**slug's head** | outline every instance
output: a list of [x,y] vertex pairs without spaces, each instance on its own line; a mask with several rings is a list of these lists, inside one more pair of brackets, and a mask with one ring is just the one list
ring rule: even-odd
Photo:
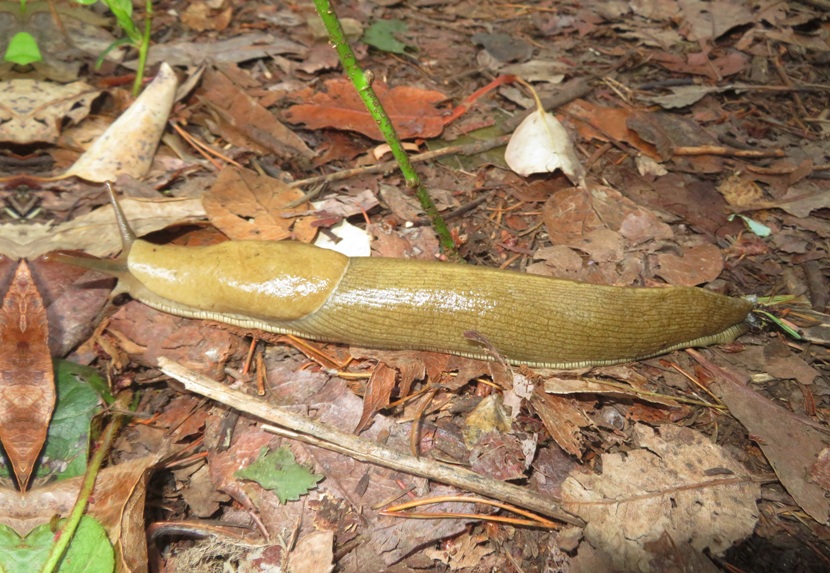
[[350,260],[342,254],[295,241],[229,241],[205,247],[187,247],[172,245],[158,245],[136,238],[115,198],[112,187],[108,186],[122,241],[122,252],[118,258],[109,260],[88,259],[64,254],[53,254],[51,259],[95,270],[116,276],[119,280],[115,293],[127,292],[131,297],[157,309],[181,316],[204,318],[250,325],[270,324],[301,319],[315,312],[327,301],[345,273]]

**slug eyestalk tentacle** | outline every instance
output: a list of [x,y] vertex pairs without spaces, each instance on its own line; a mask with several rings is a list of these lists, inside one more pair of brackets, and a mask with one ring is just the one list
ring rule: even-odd
[[113,259],[100,259],[83,257],[62,252],[51,253],[46,256],[46,260],[77,266],[111,275],[123,280],[129,278],[130,274],[128,266],[128,260],[131,249],[137,238],[127,219],[117,199],[112,183],[108,181],[105,184],[111,204],[115,213],[116,221],[121,239],[122,249],[120,255]]
[[129,223],[116,197],[114,189],[111,182],[107,181],[105,184],[109,194],[110,202],[114,210],[122,244],[122,250],[121,257],[126,259],[133,244],[137,239],[136,235]]

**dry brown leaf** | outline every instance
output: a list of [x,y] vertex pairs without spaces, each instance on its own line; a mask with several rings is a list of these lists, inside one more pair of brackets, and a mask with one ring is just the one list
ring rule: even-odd
[[[101,522],[117,552],[120,572],[129,573],[147,573],[147,558],[144,515],[144,501],[149,470],[169,449],[149,456],[139,458],[102,470],[98,477],[86,512]],[[22,538],[35,527],[47,522],[56,515],[67,515],[73,507],[83,480],[82,476],[36,488],[23,495],[11,489],[0,489],[0,514],[3,523],[14,529]]]
[[563,395],[578,394],[594,394],[641,399],[650,402],[672,407],[677,407],[678,403],[669,397],[646,395],[637,392],[635,387],[629,388],[619,381],[613,385],[583,378],[564,378],[553,376],[544,379],[544,391],[549,394]]
[[160,355],[177,360],[194,370],[216,378],[221,377],[227,361],[244,356],[246,346],[243,340],[225,329],[200,321],[177,317],[151,308],[134,300],[120,308],[111,319],[102,341],[114,346],[113,352],[120,348],[127,352],[131,359],[144,366],[155,367]]
[[334,542],[334,531],[317,531],[300,538],[293,551],[289,554],[288,563],[288,573],[330,573],[334,567],[334,556],[333,552]]
[[230,75],[237,71],[235,67],[229,67],[226,73],[215,68],[210,68],[205,72],[199,94],[200,99],[218,114],[220,121],[217,128],[224,137],[240,147],[247,148],[253,147],[259,154],[274,153],[279,157],[290,158],[297,156],[310,160],[316,155],[299,136],[283,124],[269,111],[263,107],[231,79]]
[[0,355],[0,438],[13,469],[20,489],[25,492],[34,466],[45,441],[56,398],[53,369],[48,343],[48,322],[43,302],[34,283],[25,259],[19,265],[0,310],[0,341],[4,350]]
[[822,486],[809,480],[810,472],[813,471],[821,453],[830,445],[830,441],[823,431],[812,427],[811,422],[792,413],[759,394],[729,371],[722,376],[718,376],[712,388],[728,407],[730,413],[752,434],[781,482],[796,502],[816,521],[825,524],[830,520],[830,503]]
[[658,254],[657,259],[660,268],[654,272],[671,284],[677,286],[695,286],[713,281],[719,276],[723,269],[723,259],[719,248],[711,244],[703,244],[684,249],[682,257],[672,253]]
[[654,146],[640,137],[637,133],[630,129],[627,122],[633,112],[629,109],[602,107],[585,100],[579,99],[565,106],[564,110],[572,117],[576,119],[575,123],[578,133],[584,140],[615,141],[627,143],[648,157],[654,160],[659,160],[660,156]]
[[505,481],[526,478],[525,474],[535,454],[536,444],[535,439],[529,437],[503,433],[497,430],[488,432],[480,437],[470,449],[469,463],[472,470],[482,475]]
[[[545,203],[542,210],[542,216],[553,243],[584,251],[591,252],[592,233],[609,230],[620,234],[626,239],[625,246],[630,247],[652,240],[663,240],[673,237],[672,229],[663,222],[649,209],[638,205],[614,189],[599,185],[593,185],[590,189],[570,188],[555,192]],[[604,242],[611,247],[600,248],[597,244],[597,255],[606,258],[609,248],[613,251],[618,251],[620,247],[616,242],[616,235],[599,235],[594,238],[598,240],[605,238]]]
[[733,28],[752,23],[755,17],[750,9],[740,0],[732,0],[720,1],[716,5],[700,0],[681,0],[677,2],[682,18],[684,36],[691,41],[698,41],[702,43],[707,40],[715,40]]
[[181,22],[190,29],[201,32],[208,30],[222,31],[226,29],[231,20],[233,10],[233,6],[229,5],[223,10],[215,11],[204,2],[196,1],[189,4],[181,16]]
[[472,448],[482,437],[491,432],[509,433],[513,424],[509,413],[505,412],[501,396],[497,394],[491,394],[483,399],[467,417],[463,432],[466,445]]
[[281,240],[291,238],[305,242],[311,242],[318,231],[309,224],[302,224],[303,221],[313,221],[314,217],[301,217],[297,215],[308,212],[306,207],[301,206],[286,210],[284,206],[302,197],[302,190],[290,188],[279,180],[247,170],[241,170],[234,167],[226,167],[222,171],[211,189],[202,200],[205,210],[212,224],[232,240]]
[[552,438],[563,450],[581,460],[581,436],[580,429],[591,424],[590,420],[581,409],[577,407],[573,399],[547,394],[537,387],[529,403],[539,416]]
[[86,117],[92,102],[102,92],[84,82],[79,81],[64,85],[56,83],[27,79],[17,79],[3,82],[0,91],[0,140],[20,144],[43,143],[56,143],[60,134],[65,119],[74,124]]
[[360,419],[354,432],[358,434],[364,430],[371,422],[372,418],[376,413],[385,408],[390,404],[391,395],[394,388],[397,376],[397,371],[382,362],[375,367],[367,384],[366,391],[363,400],[363,411]]
[[[350,81],[343,79],[325,81],[326,92],[318,92],[306,97],[308,102],[290,107],[284,114],[287,120],[293,123],[303,123],[310,129],[330,128],[355,131],[380,142],[385,140],[374,120],[365,107]],[[383,82],[375,81],[373,87],[391,120],[400,139],[425,138],[436,137],[442,133],[444,125],[441,110],[434,107],[438,103],[446,100],[447,96],[440,92],[405,86],[397,86],[391,89]]]
[[495,548],[492,544],[485,541],[479,536],[469,531],[455,538],[446,540],[440,547],[425,549],[423,554],[448,566],[453,571],[469,568],[473,569],[480,565],[484,557],[494,552]]
[[[580,468],[572,472],[563,485],[564,507],[586,520],[585,537],[591,546],[611,556],[614,570],[629,571],[653,571],[656,563],[674,560],[679,553],[685,563],[698,562],[698,556],[706,551],[719,556],[737,542],[751,535],[758,519],[756,500],[760,495],[760,487],[741,465],[728,456],[722,448],[694,430],[675,426],[663,426],[659,435],[651,428],[637,424],[633,430],[640,448],[624,453],[602,454],[602,475],[590,473]],[[666,534],[672,543],[662,543]],[[714,468],[721,474],[709,475]]]
[[[80,250],[92,255],[102,257],[113,255],[122,248],[111,206],[105,206],[94,211],[58,225],[34,223],[26,225],[11,223],[0,225],[0,253],[13,258],[33,258],[54,250]],[[205,215],[200,199],[177,199],[156,201],[121,199],[120,203],[130,224],[139,236],[179,223],[196,221]]]

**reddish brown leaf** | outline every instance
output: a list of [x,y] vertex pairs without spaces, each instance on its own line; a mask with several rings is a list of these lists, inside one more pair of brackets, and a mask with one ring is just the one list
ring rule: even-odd
[[374,370],[367,385],[366,393],[363,402],[363,412],[354,433],[359,433],[367,427],[375,413],[388,406],[390,402],[391,394],[394,387],[397,376],[397,371],[381,362]]
[[[350,81],[340,79],[325,81],[326,92],[317,92],[308,99],[309,103],[292,106],[285,113],[285,118],[292,123],[303,123],[310,129],[331,128],[356,131],[378,141],[384,140],[374,120],[365,107]],[[442,133],[444,122],[441,110],[435,108],[434,105],[448,98],[440,92],[405,86],[398,86],[391,89],[382,82],[374,82],[373,87],[391,120],[401,139],[424,138],[436,137]]]
[[44,306],[25,261],[21,261],[4,301],[0,314],[0,342],[4,351],[0,356],[0,437],[12,466],[21,490],[25,492],[35,462],[44,443],[55,403],[55,390],[52,363],[48,345],[48,324]]

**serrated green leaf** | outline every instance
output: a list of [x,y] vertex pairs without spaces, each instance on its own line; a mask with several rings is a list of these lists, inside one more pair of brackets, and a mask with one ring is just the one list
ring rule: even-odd
[[407,24],[400,20],[392,19],[390,20],[379,20],[372,23],[366,30],[362,38],[363,42],[378,49],[383,51],[402,55],[406,53],[406,48],[411,46],[400,41],[396,36],[396,34],[405,32],[408,28]]
[[[115,568],[114,552],[103,526],[92,517],[83,516],[62,560],[57,573],[112,573]],[[35,527],[24,539],[8,526],[0,525],[0,571],[11,573],[33,573],[39,571],[49,555],[56,534],[48,523]]]
[[35,38],[27,32],[18,32],[11,39],[2,60],[19,65],[26,65],[43,60],[39,47]]
[[269,453],[267,448],[263,447],[255,461],[235,473],[236,477],[256,482],[266,489],[273,491],[283,504],[290,500],[296,500],[314,487],[324,476],[319,474],[315,474],[303,466],[296,463],[294,456],[288,448],[284,447]]

